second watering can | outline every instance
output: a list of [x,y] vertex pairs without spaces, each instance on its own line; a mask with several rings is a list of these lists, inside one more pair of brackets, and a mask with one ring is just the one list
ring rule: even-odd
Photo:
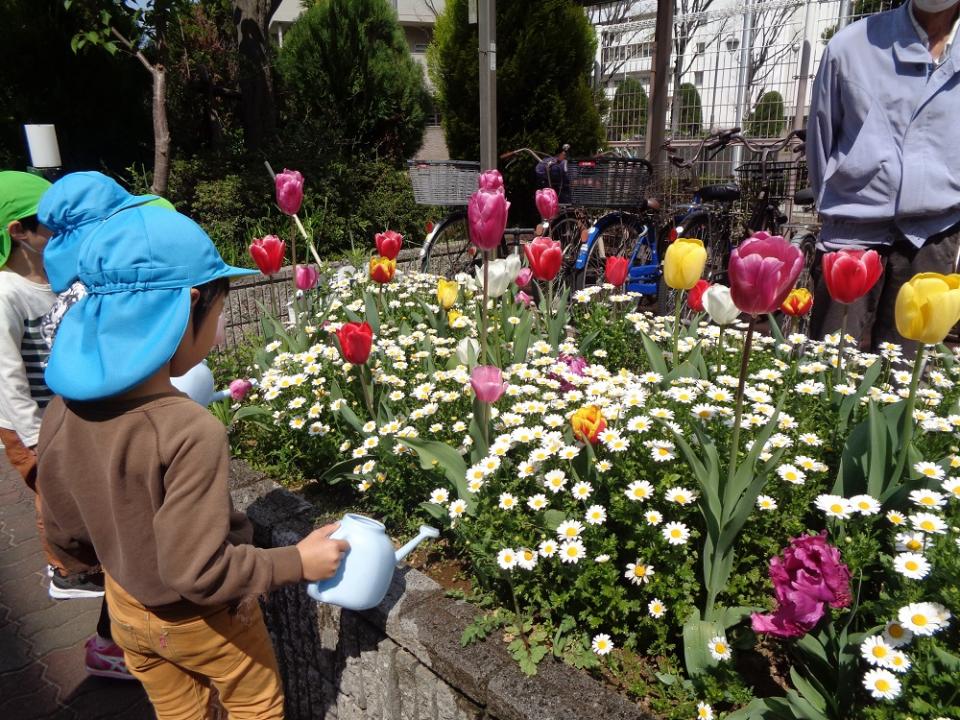
[[385,531],[384,525],[367,517],[355,514],[346,514],[340,522],[340,526],[330,537],[334,539],[345,539],[350,545],[350,549],[344,557],[336,574],[328,580],[308,583],[307,593],[315,600],[353,610],[364,610],[378,606],[385,596],[396,566],[424,539],[439,537],[439,530],[424,524],[416,537],[396,551]]

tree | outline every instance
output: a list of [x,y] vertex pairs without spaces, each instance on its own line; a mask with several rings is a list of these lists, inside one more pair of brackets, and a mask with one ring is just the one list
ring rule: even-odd
[[753,112],[748,118],[745,124],[746,134],[753,137],[764,138],[772,138],[779,137],[783,132],[786,126],[784,99],[778,91],[769,91],[762,95]]
[[702,132],[702,105],[700,96],[696,87],[690,83],[683,83],[679,87],[674,99],[675,106],[678,108],[679,128],[680,135],[695,136]]
[[608,131],[612,131],[618,135],[620,140],[633,139],[646,134],[648,103],[648,97],[641,83],[633,77],[627,77],[618,86],[612,102],[609,116]]
[[[498,145],[502,150],[525,146],[554,151],[563,143],[570,143],[575,154],[590,154],[601,145],[603,138],[602,124],[589,81],[596,49],[594,33],[583,9],[571,0],[544,0],[540,2],[500,2],[497,8],[497,115]],[[472,159],[479,157],[478,27],[467,23],[467,0],[448,0],[445,11],[437,20],[433,42],[428,50],[429,67],[436,91],[448,147],[454,157]]]
[[294,23],[286,35],[277,66],[287,92],[288,111],[291,118],[300,118],[301,129],[315,136],[317,146],[330,151],[336,148],[348,152],[367,152],[396,161],[412,156],[421,145],[430,106],[430,98],[421,67],[412,57],[393,10],[386,0],[328,0],[312,7]]
[[798,46],[801,32],[800,28],[790,22],[799,9],[799,5],[787,6],[775,6],[765,10],[762,3],[756,3],[753,13],[753,22],[750,37],[750,51],[743,97],[743,117],[747,116],[749,108],[759,102],[759,97],[763,92],[762,82],[774,72],[782,58],[789,58]]
[[239,81],[241,100],[241,112],[247,144],[252,148],[257,148],[274,133],[276,122],[273,83],[269,59],[268,25],[270,19],[280,4],[282,0],[234,0],[234,21],[237,33],[237,45],[239,52]]
[[[854,0],[850,9],[849,17],[850,21],[855,21],[867,16],[899,7],[907,0]],[[838,30],[838,25],[832,25],[823,31],[821,35],[822,42],[826,44]]]

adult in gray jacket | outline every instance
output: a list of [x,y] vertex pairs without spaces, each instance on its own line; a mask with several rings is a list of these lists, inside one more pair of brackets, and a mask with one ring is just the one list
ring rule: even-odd
[[[857,21],[837,34],[827,46],[813,88],[807,140],[809,174],[822,220],[821,251],[855,248],[875,248],[884,259],[884,274],[868,295],[848,307],[847,331],[859,340],[868,332],[875,351],[883,341],[903,344],[908,357],[915,349],[897,333],[894,318],[895,296],[903,283],[918,272],[953,272],[960,243],[960,54],[960,43],[955,42],[960,0],[909,0],[902,7]],[[822,279],[818,279],[811,327],[815,337],[840,329],[844,308],[831,300]]]

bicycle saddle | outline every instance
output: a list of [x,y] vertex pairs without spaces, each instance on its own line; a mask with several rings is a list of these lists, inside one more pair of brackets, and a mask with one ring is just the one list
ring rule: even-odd
[[698,193],[703,201],[732,202],[738,200],[741,196],[740,188],[736,185],[731,183],[729,184],[720,184],[703,186]]
[[813,206],[815,198],[812,187],[806,187],[797,192],[794,197],[794,202],[799,205],[808,206]]

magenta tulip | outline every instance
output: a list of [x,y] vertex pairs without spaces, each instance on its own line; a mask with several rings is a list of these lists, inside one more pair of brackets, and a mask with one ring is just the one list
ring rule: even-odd
[[501,371],[498,367],[490,365],[476,366],[471,373],[471,385],[478,399],[484,403],[491,404],[500,399],[506,390],[507,384],[503,379]]
[[542,218],[545,222],[554,218],[557,214],[559,203],[557,193],[551,188],[536,190],[535,197],[536,206]]
[[498,170],[494,169],[483,172],[478,179],[478,189],[489,192],[504,192],[504,186],[502,176]]
[[495,248],[499,245],[507,223],[507,216],[510,205],[505,196],[501,187],[499,191],[478,190],[471,195],[468,206],[468,222],[470,238],[474,245],[483,250],[490,250]]
[[317,285],[319,278],[319,271],[312,265],[298,265],[295,270],[295,284],[298,289],[302,291],[310,290]]
[[275,180],[277,204],[283,213],[291,216],[298,213],[302,204],[304,179],[301,172],[285,169],[282,173],[277,174]]
[[518,303],[522,303],[525,307],[529,308],[533,303],[533,298],[527,293],[521,290],[516,294],[515,299]]
[[234,401],[239,402],[243,401],[254,385],[249,380],[245,379],[234,379],[229,386],[229,392],[230,396]]
[[517,287],[523,289],[528,285],[533,277],[533,271],[528,267],[524,267],[519,272],[515,280]]
[[798,248],[779,236],[772,236],[765,232],[760,232],[740,244],[731,254],[728,270],[731,298],[738,309],[749,314],[756,315],[774,312],[779,309],[794,285],[803,267],[803,256]]

